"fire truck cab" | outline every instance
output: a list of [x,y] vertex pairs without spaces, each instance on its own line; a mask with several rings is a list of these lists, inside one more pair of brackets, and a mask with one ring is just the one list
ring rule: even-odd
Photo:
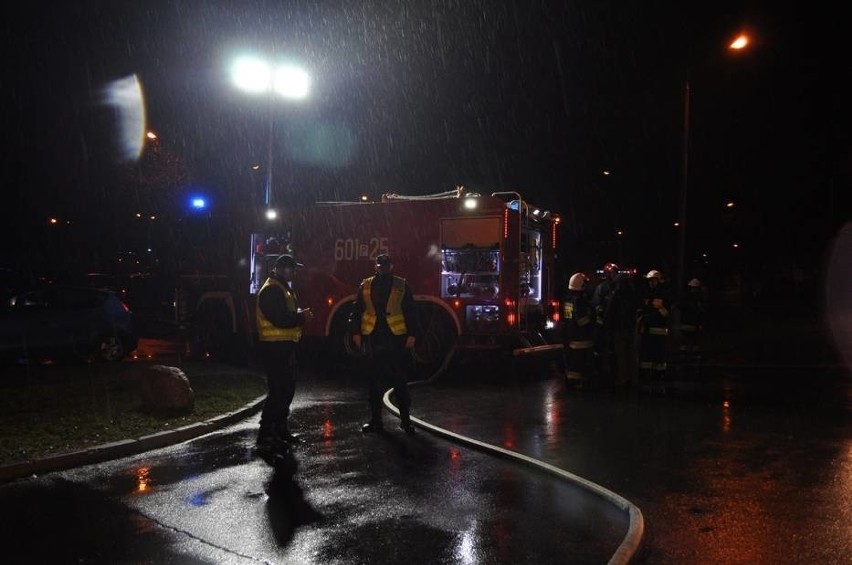
[[374,274],[375,256],[386,252],[394,259],[394,273],[406,279],[414,294],[422,335],[415,348],[415,359],[424,365],[437,366],[448,362],[451,356],[473,351],[500,352],[515,357],[561,354],[561,343],[548,343],[546,328],[556,325],[559,314],[554,272],[559,216],[530,205],[516,192],[487,194],[469,193],[460,187],[452,191],[428,196],[384,195],[380,202],[331,202],[284,210],[270,230],[251,234],[247,310],[253,319],[253,303],[276,258],[282,253],[291,253],[306,266],[297,272],[293,285],[301,306],[311,307],[316,315],[303,330],[304,339],[318,338],[324,340],[324,347],[343,354],[355,354],[349,330],[356,294],[363,279]]

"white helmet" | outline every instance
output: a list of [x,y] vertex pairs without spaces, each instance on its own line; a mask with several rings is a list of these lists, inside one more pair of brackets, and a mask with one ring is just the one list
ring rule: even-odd
[[585,274],[579,272],[572,275],[569,280],[569,290],[579,291],[582,290],[587,278]]
[[657,270],[650,270],[645,276],[646,279],[658,279],[658,280],[662,279],[662,274]]
[[695,278],[692,278],[687,284],[688,287],[694,287],[696,288],[701,286],[701,283],[699,279]]

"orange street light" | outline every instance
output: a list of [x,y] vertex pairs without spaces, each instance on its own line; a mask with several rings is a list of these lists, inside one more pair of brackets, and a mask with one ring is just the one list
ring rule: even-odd
[[747,47],[749,43],[749,37],[743,33],[736,37],[729,45],[729,49],[739,50],[743,49]]

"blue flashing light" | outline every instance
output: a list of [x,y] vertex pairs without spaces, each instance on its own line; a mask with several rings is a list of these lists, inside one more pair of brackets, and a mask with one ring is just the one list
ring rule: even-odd
[[206,200],[202,197],[193,197],[191,200],[191,208],[198,210],[202,210],[206,208],[207,204]]

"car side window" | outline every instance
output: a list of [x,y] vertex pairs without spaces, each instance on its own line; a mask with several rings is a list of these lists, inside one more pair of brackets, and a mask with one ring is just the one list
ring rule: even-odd
[[48,305],[47,300],[43,292],[39,291],[35,291],[24,294],[18,297],[16,304],[16,308],[26,311],[33,311],[46,309]]
[[70,289],[57,289],[52,295],[48,301],[50,308],[63,311],[76,310],[83,310],[97,307],[102,301],[102,293],[86,289],[68,288]]

